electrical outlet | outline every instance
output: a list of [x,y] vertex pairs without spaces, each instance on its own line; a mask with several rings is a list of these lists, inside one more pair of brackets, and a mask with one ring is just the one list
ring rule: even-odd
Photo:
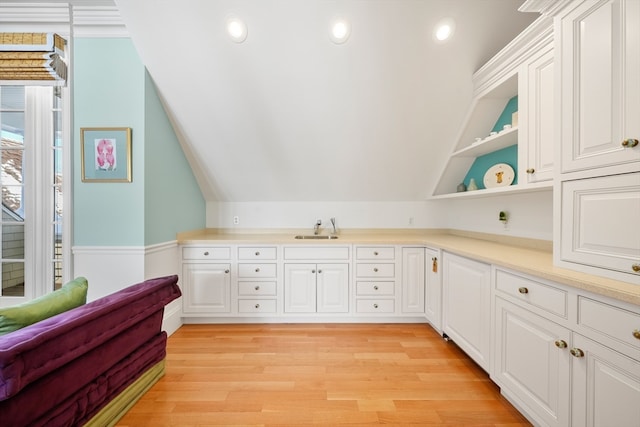
[[234,225],[238,225],[239,223],[239,216],[234,216],[233,219],[233,223]]

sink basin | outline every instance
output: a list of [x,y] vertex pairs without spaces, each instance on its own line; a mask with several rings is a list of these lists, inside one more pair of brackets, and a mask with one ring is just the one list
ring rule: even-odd
[[337,239],[338,237],[339,236],[331,235],[297,235],[296,234],[295,239],[305,239],[318,240],[322,240]]

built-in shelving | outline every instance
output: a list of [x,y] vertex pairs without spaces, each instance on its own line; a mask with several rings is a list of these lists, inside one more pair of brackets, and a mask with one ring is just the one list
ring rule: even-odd
[[432,200],[448,199],[477,198],[497,196],[514,193],[523,193],[545,191],[550,191],[553,187],[553,183],[549,181],[547,182],[536,183],[522,186],[516,185],[505,187],[499,187],[488,189],[481,189],[473,191],[469,191],[453,193],[449,193],[440,195],[435,195],[430,198]]
[[480,141],[457,151],[452,154],[452,157],[478,157],[518,143],[518,128],[514,127],[500,132],[495,135],[487,137]]

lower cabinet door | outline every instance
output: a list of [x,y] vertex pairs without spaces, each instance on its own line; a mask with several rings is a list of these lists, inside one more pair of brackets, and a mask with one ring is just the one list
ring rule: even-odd
[[443,331],[468,355],[486,371],[489,372],[490,366],[491,295],[490,280],[491,267],[487,264],[449,253],[443,253]]
[[204,263],[185,263],[183,266],[183,288],[184,292],[183,303],[183,310],[185,314],[194,313],[227,313],[231,312],[230,271],[230,264]]
[[572,361],[573,386],[572,391],[572,426],[577,427],[622,426],[640,426],[640,361],[626,356],[574,332],[572,354],[575,356]]
[[530,312],[497,296],[495,302],[496,326],[494,364],[492,378],[501,388],[502,393],[514,401],[522,408],[540,425],[555,426],[567,426],[569,422],[570,400],[570,357],[569,350],[571,331],[551,321]]
[[316,264],[284,264],[284,296],[285,300],[284,305],[284,311],[287,313],[312,313],[316,312]]
[[347,313],[349,310],[349,271],[348,264],[317,264],[317,312],[322,313]]

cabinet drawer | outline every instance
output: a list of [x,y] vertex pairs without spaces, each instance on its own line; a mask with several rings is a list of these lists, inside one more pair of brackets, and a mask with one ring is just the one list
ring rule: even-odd
[[241,296],[276,296],[276,282],[261,282],[239,281],[238,284],[238,294]]
[[264,299],[260,300],[252,299],[243,299],[238,301],[238,313],[276,313],[276,300],[272,299]]
[[359,281],[356,285],[356,289],[357,295],[361,296],[380,295],[394,295],[394,282],[368,282]]
[[395,264],[387,263],[358,263],[356,266],[356,275],[359,277],[372,277],[391,278],[395,277]]
[[238,260],[275,260],[277,253],[276,247],[243,247],[238,249]]
[[356,259],[361,260],[395,260],[395,248],[391,247],[356,247]]
[[259,264],[238,264],[238,278],[272,278],[276,277],[276,264],[266,264],[263,263]]
[[503,292],[511,297],[556,315],[567,318],[568,297],[566,292],[560,289],[516,275],[501,270],[497,270],[496,275],[496,289]]
[[620,342],[630,345],[640,350],[640,338],[634,337],[634,330],[640,335],[640,313],[627,310],[581,296],[578,297],[578,324]]
[[356,302],[356,309],[358,313],[394,313],[394,299],[358,299]]
[[183,259],[188,260],[226,260],[231,258],[231,247],[184,247],[182,251],[182,255]]
[[349,247],[328,247],[284,247],[284,258],[287,260],[349,260]]

